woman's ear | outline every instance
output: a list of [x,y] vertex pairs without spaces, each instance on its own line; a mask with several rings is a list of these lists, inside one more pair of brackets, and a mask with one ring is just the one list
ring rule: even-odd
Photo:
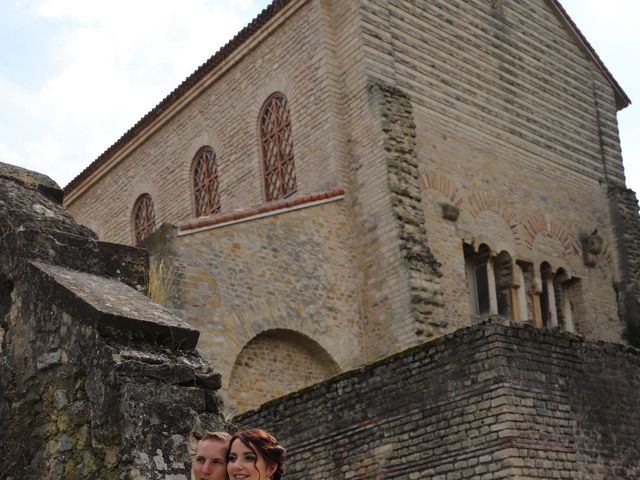
[[272,463],[267,466],[266,471],[268,475],[268,476],[270,479],[277,469],[277,464],[273,463]]

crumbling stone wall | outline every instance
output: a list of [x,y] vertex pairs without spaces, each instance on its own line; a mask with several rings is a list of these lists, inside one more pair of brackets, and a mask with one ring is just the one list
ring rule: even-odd
[[188,479],[190,467],[189,442],[202,430],[220,425],[220,378],[195,350],[199,333],[142,294],[147,284],[148,259],[142,250],[99,242],[91,231],[75,223],[61,205],[62,191],[48,177],[0,163],[0,378],[0,479]]
[[638,202],[635,192],[629,189],[611,186],[609,190],[609,195],[614,222],[617,243],[621,252],[618,263],[621,274],[621,280],[617,285],[618,300],[621,316],[626,322],[626,337],[635,347],[640,347],[640,216]]
[[440,265],[433,255],[429,246],[423,210],[415,139],[416,133],[411,101],[405,92],[392,86],[380,84],[371,84],[370,89],[372,97],[378,102],[388,179],[388,186],[391,196],[391,206],[398,230],[400,253],[407,270],[407,279],[411,308],[415,322],[415,334],[417,339],[425,339],[437,334],[442,334],[447,323],[442,317],[440,309],[443,305],[439,277],[441,277]]
[[569,333],[512,324],[496,317],[410,349],[267,404],[233,420],[244,425],[264,427],[274,432],[288,448],[290,458],[287,479],[473,479],[524,478],[530,479],[583,478],[632,479],[640,476],[640,446],[636,440],[640,431],[640,351],[616,344],[594,343]]

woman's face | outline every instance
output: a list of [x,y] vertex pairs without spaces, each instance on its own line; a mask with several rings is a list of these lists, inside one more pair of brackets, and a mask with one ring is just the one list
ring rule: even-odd
[[200,442],[196,450],[196,455],[193,464],[194,475],[196,480],[227,480],[226,471],[226,454],[227,446],[224,442],[206,439]]
[[263,457],[254,449],[250,448],[242,443],[238,438],[232,443],[228,458],[227,470],[230,480],[265,480],[269,479],[276,469],[276,465],[267,465]]

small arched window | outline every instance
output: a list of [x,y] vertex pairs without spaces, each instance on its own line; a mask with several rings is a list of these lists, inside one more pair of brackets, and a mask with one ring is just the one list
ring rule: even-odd
[[216,155],[213,149],[207,146],[200,149],[194,159],[193,180],[193,184],[195,211],[195,216],[204,216],[216,213],[220,210],[220,203],[219,184],[217,168]]
[[260,133],[265,193],[267,202],[285,197],[296,191],[297,186],[295,173],[291,121],[286,97],[281,93],[274,93],[264,103],[260,116]]
[[135,242],[136,246],[138,244],[153,232],[155,225],[155,216],[153,200],[150,195],[145,193],[138,197],[134,205],[133,214],[133,218]]

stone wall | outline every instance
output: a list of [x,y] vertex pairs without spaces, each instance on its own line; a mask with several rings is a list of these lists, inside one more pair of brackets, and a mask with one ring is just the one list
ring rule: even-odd
[[272,431],[289,450],[288,479],[486,479],[509,478],[530,479],[583,478],[631,479],[640,476],[640,448],[636,440],[640,429],[640,351],[614,344],[594,343],[564,332],[510,324],[497,317],[410,349],[267,404],[233,420],[240,425],[261,427]]
[[621,253],[618,267],[621,272],[622,279],[617,285],[618,298],[620,311],[626,323],[626,337],[635,347],[640,347],[640,217],[637,196],[631,189],[611,187],[609,191],[611,202],[612,213],[615,221],[617,240]]
[[139,249],[99,242],[93,233],[76,223],[61,206],[62,192],[48,177],[0,163],[0,367],[3,371],[0,381],[0,479],[188,479],[191,465],[189,446],[203,430],[221,426],[220,378],[195,350],[199,333],[142,294],[147,287],[147,254]]
[[[351,225],[349,211],[341,194],[330,198],[300,203],[294,208],[285,206],[294,200],[281,201],[282,208],[260,213],[255,209],[237,212],[237,220],[209,225],[216,217],[193,224],[183,224],[176,231],[161,229],[142,244],[152,252],[152,258],[162,258],[173,265],[176,273],[175,292],[167,304],[201,332],[200,349],[222,374],[226,406],[241,409],[257,405],[234,400],[232,385],[238,386],[236,375],[253,379],[242,386],[244,397],[266,400],[309,384],[300,377],[283,392],[283,386],[264,373],[260,363],[253,363],[247,357],[249,344],[262,334],[269,333],[274,340],[277,336],[283,368],[292,374],[300,368],[327,375],[363,362],[363,344],[364,334],[359,311],[359,294],[354,281],[356,274],[355,261],[349,248]],[[302,366],[287,362],[285,351],[308,364]],[[313,381],[321,380],[314,374]]]

